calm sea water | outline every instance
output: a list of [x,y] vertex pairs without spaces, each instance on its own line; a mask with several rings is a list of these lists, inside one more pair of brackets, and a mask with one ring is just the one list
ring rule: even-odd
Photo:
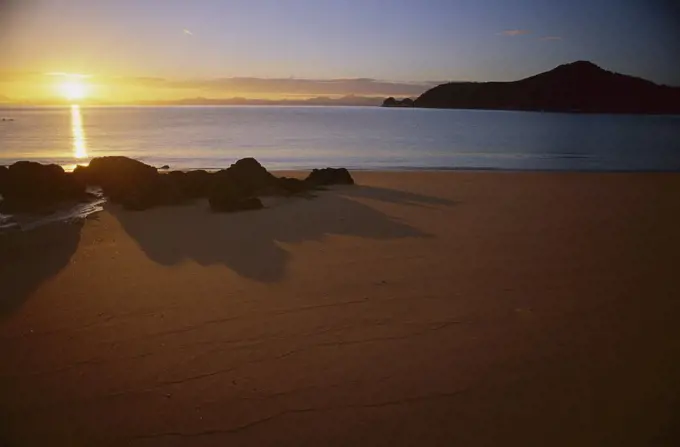
[[0,121],[0,164],[9,164],[17,160],[31,160],[61,164],[67,168],[86,163],[93,157],[105,155],[127,155],[157,166],[168,164],[174,169],[223,168],[239,158],[254,156],[270,169],[302,169],[327,166],[343,166],[356,169],[394,169],[429,168],[564,170],[680,170],[680,116],[587,115],[527,112],[329,107],[37,107],[0,109],[0,116],[14,121]]

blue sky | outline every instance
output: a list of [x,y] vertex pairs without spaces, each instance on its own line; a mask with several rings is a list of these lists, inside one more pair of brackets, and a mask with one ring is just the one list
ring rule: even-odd
[[326,79],[365,78],[403,82],[458,80],[515,80],[576,60],[590,60],[607,69],[648,78],[661,83],[680,85],[680,25],[676,2],[661,0],[576,0],[557,2],[538,0],[418,0],[35,0],[19,2],[3,1],[0,36],[6,48],[0,67],[3,72],[40,72],[59,71],[130,77],[155,77],[174,80],[241,77]]

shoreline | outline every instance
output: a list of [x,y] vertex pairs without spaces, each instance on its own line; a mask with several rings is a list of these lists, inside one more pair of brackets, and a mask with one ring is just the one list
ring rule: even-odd
[[[90,191],[96,195],[90,201],[77,203],[67,203],[52,212],[44,214],[16,213],[0,214],[0,235],[17,231],[29,231],[50,224],[66,222],[77,222],[86,219],[91,215],[104,211],[107,205],[107,200],[102,195],[101,191],[96,189]],[[378,176],[384,175],[395,176],[402,174],[437,174],[441,175],[452,174],[474,174],[535,175],[567,175],[606,176],[629,175],[672,175],[680,173],[680,171],[584,171],[548,170],[468,169],[464,168],[438,169],[419,169],[380,170],[370,169],[350,169],[353,173],[361,175]],[[279,176],[287,176],[295,178],[304,178],[312,169],[270,170],[270,172]],[[170,206],[192,206],[203,199],[196,199],[184,204]],[[214,173],[223,168],[207,170]],[[189,169],[181,172],[195,171],[199,169]],[[168,172],[159,170],[160,175]]]
[[[579,169],[565,168],[543,168],[539,169],[531,168],[509,168],[444,166],[438,167],[416,166],[409,167],[405,166],[387,167],[358,167],[350,165],[335,165],[329,164],[328,167],[343,167],[353,172],[373,172],[377,173],[388,172],[498,172],[521,173],[588,173],[601,174],[620,173],[624,174],[631,173],[649,174],[658,173],[680,173],[680,167],[661,169],[628,169],[606,168]],[[185,172],[203,170],[210,172],[215,172],[229,167],[237,159],[234,159],[219,167],[204,167],[186,168],[171,166],[169,170],[165,171],[158,168],[161,174],[171,171],[178,171]],[[66,164],[52,163],[48,160],[40,159],[21,159],[4,164],[0,163],[0,167],[8,167],[19,161],[29,161],[44,164],[56,164],[60,166],[67,172],[72,172],[77,165],[86,166],[88,164]],[[302,168],[298,167],[267,169],[271,173],[291,172],[308,173],[319,166]],[[147,163],[142,157],[137,160]]]
[[331,108],[390,109],[432,111],[450,111],[516,113],[514,112],[527,113],[596,116],[622,116],[643,117],[654,116],[665,117],[669,116],[680,117],[680,112],[618,112],[614,111],[602,112],[538,109],[485,108],[445,107],[422,107],[386,106],[379,104],[82,104],[65,103],[61,104],[27,104],[5,103],[0,105],[0,110],[45,109],[54,108],[52,109],[69,108],[75,105],[82,108]]

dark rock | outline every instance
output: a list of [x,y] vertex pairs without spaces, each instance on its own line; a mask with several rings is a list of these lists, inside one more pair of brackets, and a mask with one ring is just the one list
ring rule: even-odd
[[188,197],[184,192],[181,184],[169,175],[158,173],[157,169],[136,160],[120,156],[94,158],[87,167],[77,166],[73,174],[77,182],[92,186],[100,186],[104,194],[113,203],[122,204],[124,208],[131,210],[141,210],[163,205],[174,205],[184,203]]
[[76,172],[77,175],[81,175],[86,178],[88,184],[100,186],[105,194],[113,203],[120,203],[128,198],[150,194],[157,185],[159,174],[155,168],[136,160],[121,156],[104,157],[94,158],[87,168],[80,169],[87,172]]
[[4,199],[0,204],[3,212],[42,212],[51,211],[55,205],[64,201],[83,200],[87,199],[84,186],[78,183],[73,176],[64,172],[63,168],[57,165],[43,165],[35,162],[21,161],[0,170],[0,192]]
[[387,97],[389,98],[385,99],[382,105],[384,107],[395,107],[397,104],[397,102],[395,98],[393,97]]
[[306,183],[312,186],[320,186],[338,184],[353,185],[354,181],[349,172],[346,168],[325,168],[323,169],[314,169],[305,180]]
[[160,170],[168,170],[170,169],[169,165],[163,165],[163,166],[158,169]]
[[208,197],[213,189],[214,187],[216,176],[204,170],[197,170],[188,172],[176,171],[168,172],[167,176],[173,180],[187,198],[195,198]]
[[413,107],[414,105],[414,101],[410,98],[405,98],[401,100],[398,100],[393,97],[390,97],[383,101],[382,107]]
[[86,179],[88,185],[99,185],[107,197],[114,203],[121,203],[126,209],[141,210],[160,205],[171,205],[181,203],[186,199],[180,188],[169,177],[159,174],[156,168],[130,158],[118,156],[94,158],[87,168],[81,168],[74,172],[77,178]]
[[549,71],[512,82],[454,82],[440,85],[425,92],[415,102],[415,107],[436,108],[526,110],[583,113],[612,113],[675,114],[680,113],[680,87],[674,87],[659,85],[644,79],[608,71],[588,61],[577,61],[572,63],[561,65]]
[[132,210],[144,210],[158,206],[168,206],[184,204],[188,198],[181,190],[178,185],[165,176],[159,176],[154,182],[139,189],[123,196],[119,197],[118,201],[125,209]]
[[213,188],[209,195],[210,206],[213,211],[234,211],[263,208],[257,196],[277,193],[280,189],[277,178],[270,173],[253,158],[246,158],[239,160],[227,169],[219,171],[214,174],[215,178]]
[[225,188],[238,190],[240,196],[259,195],[265,193],[273,188],[276,188],[278,182],[275,176],[270,173],[258,162],[253,158],[246,158],[238,160],[227,169],[219,171],[215,174],[216,178],[214,187],[219,190]]
[[91,183],[88,174],[89,172],[86,166],[77,165],[72,173],[73,177],[80,183],[86,186]]
[[284,193],[289,194],[296,194],[304,192],[310,190],[310,185],[304,181],[299,179],[293,178],[281,177],[277,179],[279,187]]

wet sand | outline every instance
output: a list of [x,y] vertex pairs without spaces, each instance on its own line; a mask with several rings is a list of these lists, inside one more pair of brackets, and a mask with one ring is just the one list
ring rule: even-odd
[[316,445],[605,446],[675,445],[680,439],[680,233],[680,174],[629,174],[462,172],[354,173],[360,186],[335,188],[314,199],[272,200],[265,210],[228,215],[210,214],[205,203],[134,213],[111,207],[79,224],[55,224],[24,233],[0,234],[0,445],[17,446],[221,446]]

